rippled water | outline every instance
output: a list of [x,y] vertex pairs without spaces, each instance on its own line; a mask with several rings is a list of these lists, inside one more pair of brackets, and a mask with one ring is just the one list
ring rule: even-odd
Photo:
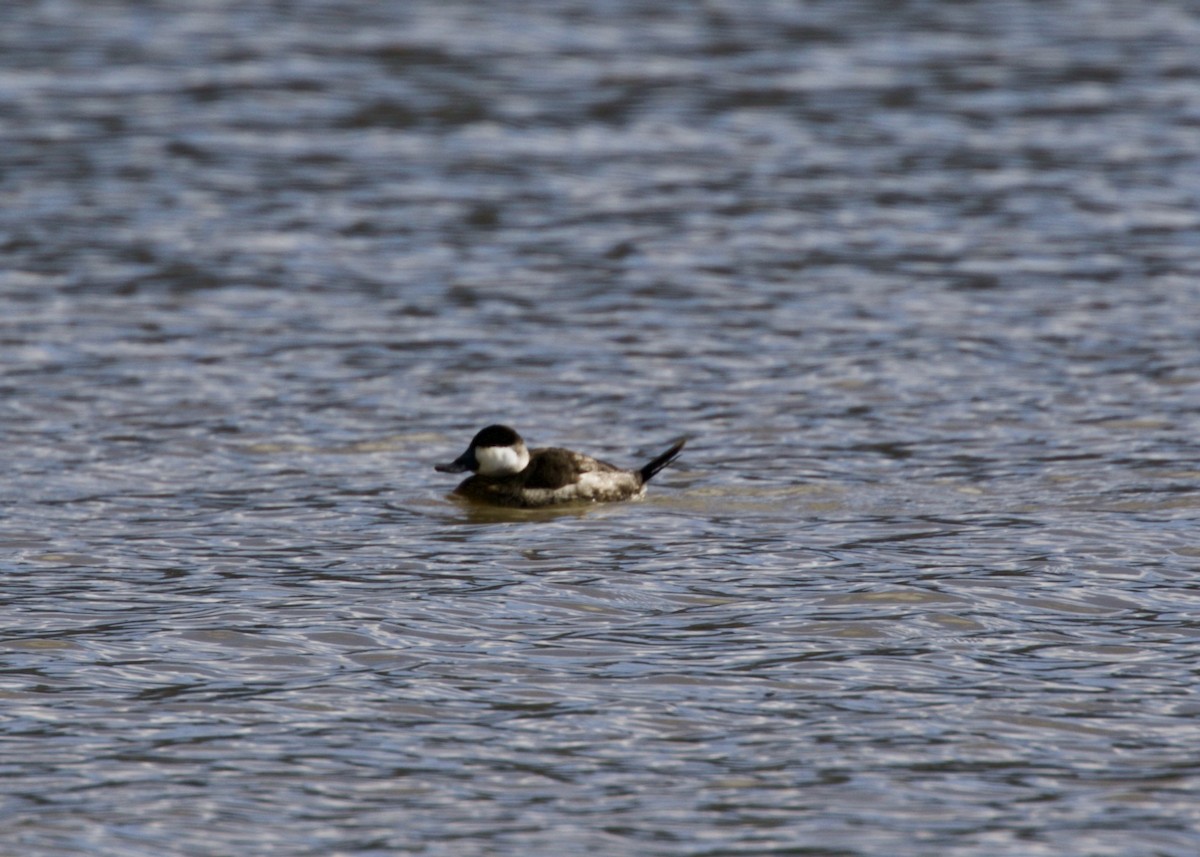
[[[192,3],[48,0],[0,6],[0,389],[0,567],[4,581],[0,852],[36,857],[68,855],[908,855],[1193,855],[1200,851],[1200,535],[1200,10],[1177,2],[624,2]],[[563,445],[634,465],[686,432],[694,441],[640,503],[537,515],[473,513],[445,499],[455,481],[431,469],[492,420],[512,421],[533,443]]]

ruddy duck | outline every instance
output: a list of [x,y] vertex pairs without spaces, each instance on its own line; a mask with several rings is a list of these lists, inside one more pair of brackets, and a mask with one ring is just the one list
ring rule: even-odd
[[501,425],[492,425],[476,433],[467,450],[453,462],[435,465],[437,471],[451,473],[471,471],[475,474],[460,483],[453,493],[469,500],[498,506],[532,508],[572,502],[604,502],[641,498],[645,492],[645,484],[679,454],[686,442],[685,437],[675,441],[671,447],[637,470],[625,470],[588,456],[562,448],[539,448],[528,451],[521,436],[512,428]]

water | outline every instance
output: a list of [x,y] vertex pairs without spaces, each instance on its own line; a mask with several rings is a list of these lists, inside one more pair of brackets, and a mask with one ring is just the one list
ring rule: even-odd
[[[661,2],[180,4],[49,0],[0,8],[1,570],[4,576],[0,852],[27,855],[848,855],[1193,855],[1200,849],[1199,498],[1200,320],[1200,15],[1190,4]],[[641,503],[537,515],[471,513],[444,498],[454,480],[431,470],[492,420],[512,421],[534,444],[562,444],[632,466],[687,432],[694,440]]]

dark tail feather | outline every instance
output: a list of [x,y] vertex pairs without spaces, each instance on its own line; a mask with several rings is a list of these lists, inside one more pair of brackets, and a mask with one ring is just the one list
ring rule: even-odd
[[677,457],[687,442],[687,437],[681,437],[674,442],[670,448],[646,464],[639,471],[643,484],[647,482],[656,474]]

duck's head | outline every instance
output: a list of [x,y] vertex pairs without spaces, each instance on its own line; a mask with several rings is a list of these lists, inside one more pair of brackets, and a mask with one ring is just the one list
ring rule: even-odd
[[481,430],[475,435],[466,451],[452,462],[435,465],[435,470],[448,473],[457,473],[469,471],[485,476],[504,476],[519,473],[529,464],[530,455],[521,436],[512,428],[502,425],[491,425]]

